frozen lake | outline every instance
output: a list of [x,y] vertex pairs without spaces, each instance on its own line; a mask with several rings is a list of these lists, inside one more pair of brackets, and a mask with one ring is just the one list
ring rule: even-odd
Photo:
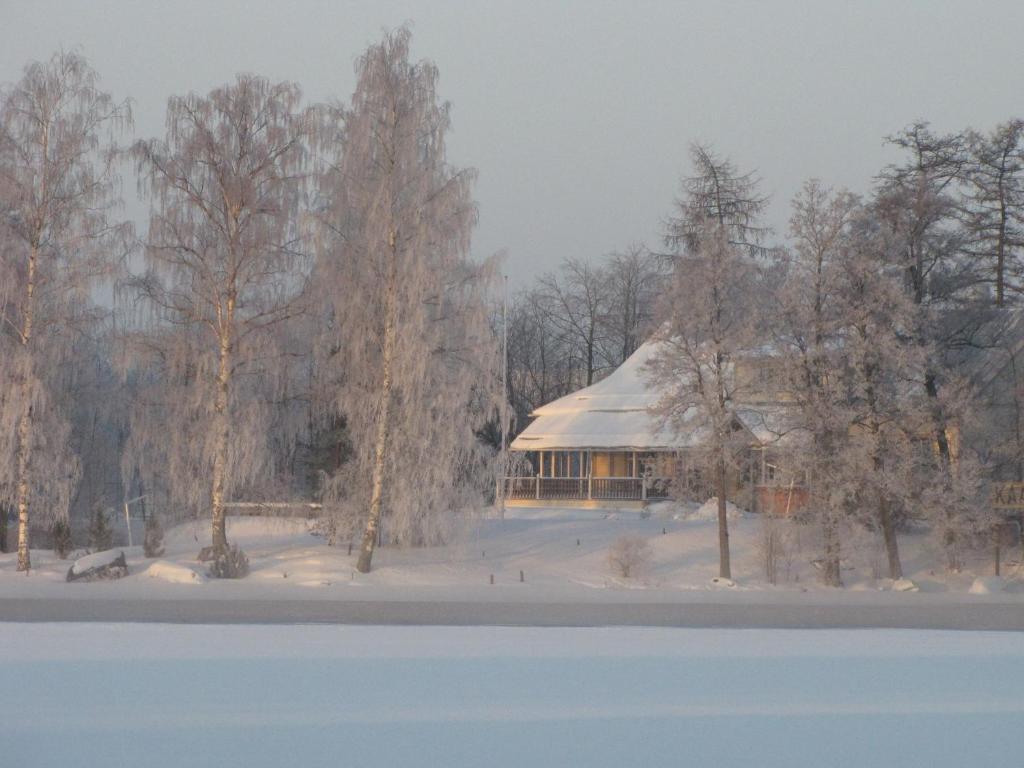
[[7,695],[0,700],[3,764],[29,766],[340,766],[652,766],[707,765],[953,766],[1000,763],[1017,752],[1024,719],[1024,634],[909,630],[747,630],[616,628],[417,627],[0,623]]

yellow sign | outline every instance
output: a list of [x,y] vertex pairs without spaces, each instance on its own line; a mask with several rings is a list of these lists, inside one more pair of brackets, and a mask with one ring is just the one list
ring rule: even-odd
[[1024,483],[1004,483],[993,486],[992,506],[997,509],[1017,509],[1024,510]]

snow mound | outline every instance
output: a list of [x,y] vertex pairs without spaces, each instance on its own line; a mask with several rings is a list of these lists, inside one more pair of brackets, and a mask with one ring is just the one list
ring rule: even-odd
[[911,580],[906,578],[902,578],[893,582],[891,589],[896,592],[918,592],[919,588],[917,584]]
[[995,594],[1003,591],[1005,586],[1003,579],[999,577],[980,577],[975,579],[968,591],[970,594],[981,595]]
[[[718,502],[717,497],[711,497],[699,507],[690,513],[685,519],[707,521],[716,521],[718,518]],[[742,510],[732,503],[727,501],[726,503],[727,519],[734,520],[742,516]]]
[[163,560],[156,560],[142,574],[147,577],[169,583],[180,584],[197,584],[206,581],[203,576],[190,568]]
[[720,577],[713,577],[710,581],[711,587],[724,588],[736,588],[737,584],[731,579]]

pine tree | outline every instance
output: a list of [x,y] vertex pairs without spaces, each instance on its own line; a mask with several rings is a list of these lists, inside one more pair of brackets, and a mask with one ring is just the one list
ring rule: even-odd
[[67,558],[73,548],[72,533],[70,522],[65,518],[61,517],[56,520],[53,525],[51,530],[53,539],[53,549],[55,556],[62,560]]
[[91,551],[96,552],[104,551],[112,548],[113,544],[113,532],[109,523],[107,514],[103,507],[97,505],[94,509],[90,522],[88,533],[89,546]]

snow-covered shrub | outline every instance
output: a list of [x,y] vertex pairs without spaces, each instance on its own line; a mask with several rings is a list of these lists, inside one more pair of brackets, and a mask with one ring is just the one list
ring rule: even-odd
[[66,578],[67,582],[80,581],[102,581],[118,579],[128,575],[128,568],[123,550],[108,550],[103,551],[84,556],[75,561],[69,569]]
[[154,514],[146,516],[143,546],[145,556],[148,558],[154,558],[162,556],[164,552],[163,540],[164,534],[158,515]]
[[67,558],[73,547],[71,526],[67,518],[59,517],[54,523],[52,527],[53,547],[53,551],[56,557],[62,560]]
[[88,531],[89,543],[90,550],[94,552],[98,552],[111,549],[113,545],[113,532],[109,524],[106,512],[101,507],[97,506],[94,510]]
[[207,573],[210,578],[224,578],[237,579],[246,577],[249,572],[249,561],[243,550],[237,544],[231,546],[225,551],[215,556],[209,565]]
[[652,551],[650,546],[645,539],[635,536],[622,536],[615,541],[609,549],[608,556],[609,567],[613,574],[625,578],[633,578],[643,575],[649,567]]

